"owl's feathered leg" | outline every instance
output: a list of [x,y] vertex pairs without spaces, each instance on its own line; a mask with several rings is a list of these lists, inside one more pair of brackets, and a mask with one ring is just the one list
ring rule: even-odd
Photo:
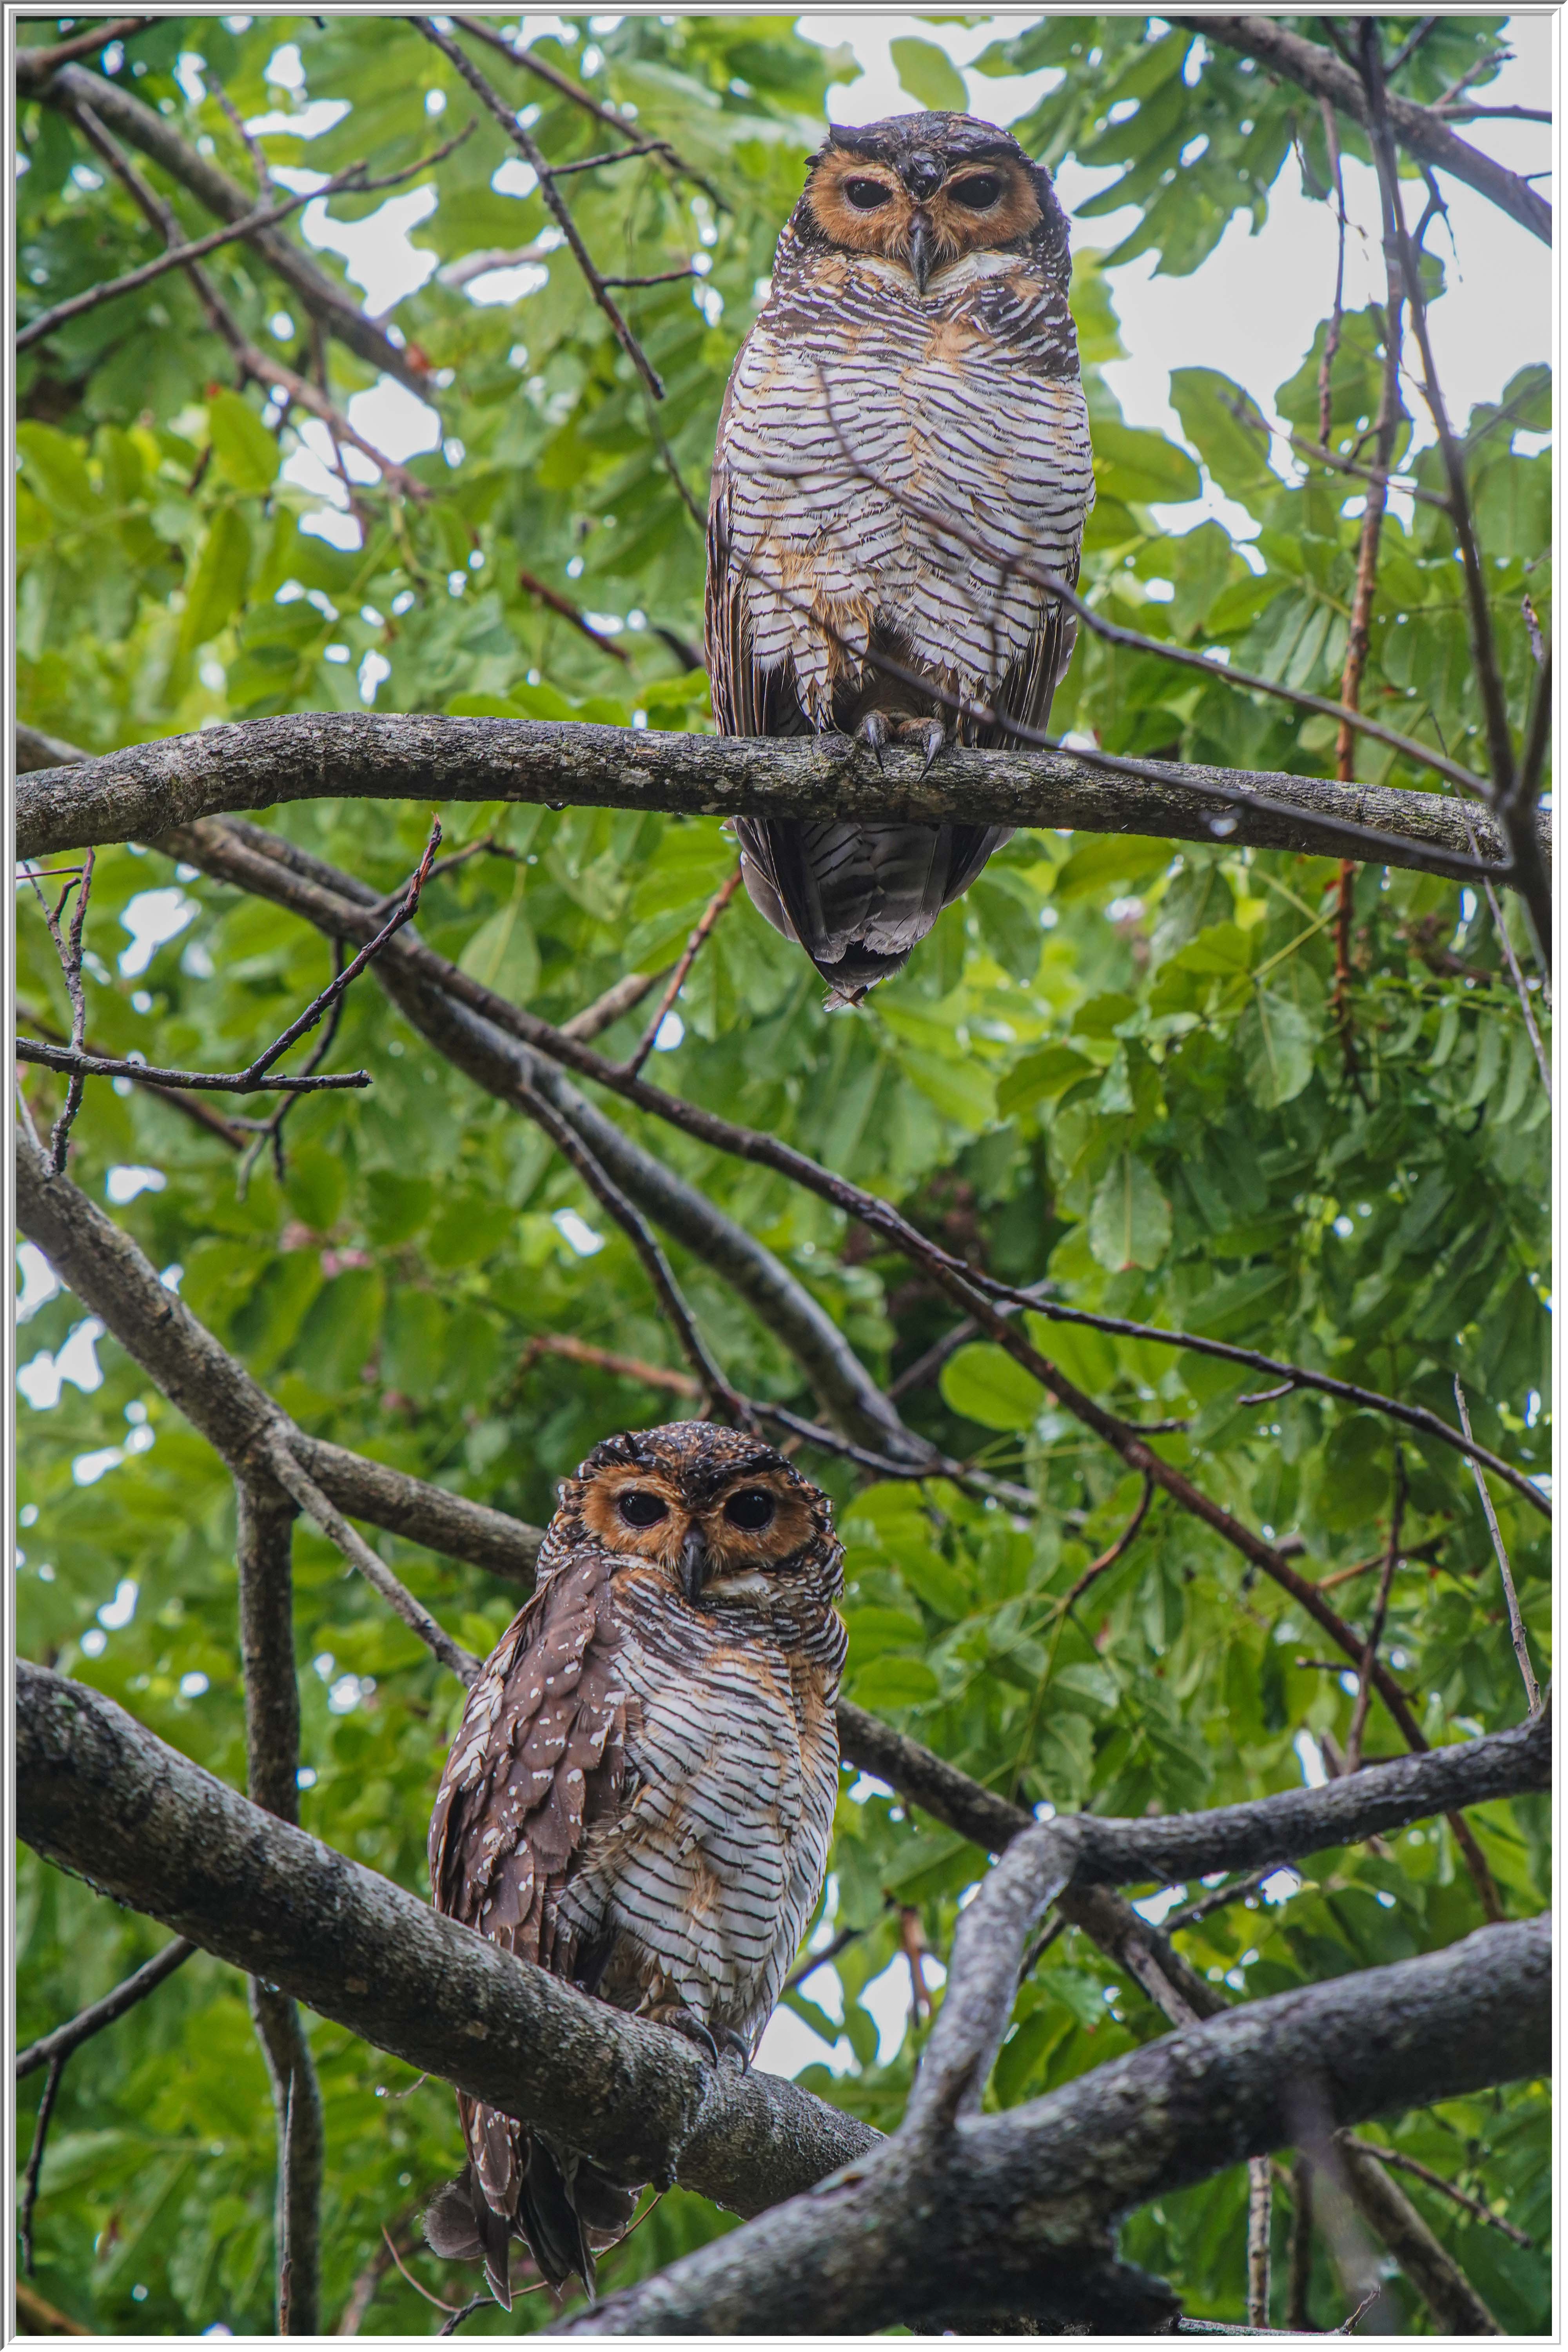
[[502,2307],[510,2310],[510,2245],[514,2225],[490,2207],[472,2164],[437,2192],[425,2214],[423,2227],[426,2243],[441,2260],[462,2262],[483,2260],[489,2288]]

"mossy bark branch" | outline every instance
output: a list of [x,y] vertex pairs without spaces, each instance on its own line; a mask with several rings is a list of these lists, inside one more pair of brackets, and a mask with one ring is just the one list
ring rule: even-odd
[[[917,752],[889,749],[879,770],[869,755],[841,737],[813,742],[693,735],[524,720],[351,714],[287,715],[225,725],[121,751],[78,766],[26,771],[17,783],[16,846],[22,858],[93,844],[151,839],[204,817],[310,799],[409,799],[426,805],[458,802],[552,803],[804,821],[828,816],[939,823],[961,809],[965,822],[1139,835],[1339,856],[1346,850],[1345,824],[1367,831],[1360,856],[1464,877],[1484,865],[1506,880],[1507,843],[1491,814],[1430,793],[1317,778],[1151,762],[1138,778],[1110,773],[1069,752],[949,750],[922,779]],[[1550,825],[1541,819],[1542,854],[1550,856]],[[1237,796],[1233,806],[1215,802],[1216,787]],[[1247,804],[1258,794],[1279,805]]]

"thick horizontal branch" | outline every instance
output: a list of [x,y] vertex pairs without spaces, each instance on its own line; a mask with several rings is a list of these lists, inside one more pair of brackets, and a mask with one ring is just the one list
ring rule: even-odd
[[[1109,773],[1072,753],[950,748],[922,779],[919,753],[889,748],[880,770],[864,750],[837,736],[814,742],[706,736],[522,720],[310,713],[240,722],[130,748],[82,765],[32,772],[17,783],[16,855],[31,858],[91,844],[151,839],[205,816],[324,797],[561,803],[802,821],[827,817],[942,823],[961,807],[966,823],[1118,832],[1340,856],[1347,822],[1374,836],[1361,854],[1388,863],[1471,874],[1479,859],[1503,876],[1507,846],[1492,815],[1431,794],[1319,778],[1150,763],[1137,779]],[[1542,855],[1550,855],[1550,823],[1541,819]],[[1216,808],[1215,790],[1237,796],[1236,804]]]
[[400,2059],[563,2139],[627,2181],[672,2179],[742,2214],[803,2190],[876,2143],[869,2127],[766,2074],[708,2065],[679,2034],[635,2021],[505,1952],[388,1881],[268,1814],[170,1748],[98,1692],[25,1662],[18,1668],[16,1796],[18,1832],[36,1852]]
[[[34,65],[24,48],[16,57],[18,95],[39,99],[69,116],[83,105],[110,131],[143,153],[220,220],[235,224],[247,221],[256,209],[256,198],[189,145],[170,121],[119,83],[73,63],[51,72]],[[276,228],[251,226],[245,232],[247,243],[295,292],[311,316],[361,358],[428,402],[427,376],[356,303],[352,293],[335,284],[308,255]]]
[[531,1585],[542,1532],[494,1510],[300,1431],[162,1280],[136,1243],[66,1177],[52,1175],[42,1151],[17,1135],[17,1222],[74,1294],[98,1318],[232,1468],[243,1468],[278,1433],[302,1466],[342,1512],[510,1580]]
[[1127,2211],[1302,2137],[1315,2116],[1342,2125],[1545,2072],[1551,2054],[1550,1917],[1532,1921],[1483,1929],[1446,1951],[1249,2004],[1152,2043],[1021,2108],[958,2120],[944,2137],[902,2133],[820,2188],[570,2320],[556,2332],[583,2335],[857,2333],[901,2318],[923,2333],[1020,2309],[1050,2325],[1131,2333],[1170,2327],[1170,2290],[1112,2262],[1111,2230]]
[[[1250,57],[1278,79],[1289,80],[1347,113],[1364,128],[1370,121],[1367,96],[1360,76],[1331,51],[1303,37],[1272,16],[1205,15],[1173,18],[1173,22]],[[1552,207],[1520,177],[1456,136],[1436,111],[1390,93],[1386,101],[1390,128],[1407,153],[1474,188],[1549,246],[1552,240]]]

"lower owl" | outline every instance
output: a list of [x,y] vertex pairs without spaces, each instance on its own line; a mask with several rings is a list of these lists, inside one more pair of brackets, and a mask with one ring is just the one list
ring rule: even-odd
[[[726,2051],[749,2064],[823,1886],[837,1795],[838,1756],[835,1707],[847,1638],[833,1603],[842,1588],[842,1558],[826,1498],[765,1443],[703,1423],[681,1423],[605,1440],[565,1483],[538,1559],[538,1588],[503,1635],[472,1689],[438,1789],[428,1840],[435,1907],[616,2007],[683,2032],[716,2064]],[[552,2285],[575,2272],[593,2293],[595,2254],[630,2221],[639,2185],[612,2180],[586,2159],[459,2093],[468,2168],[430,2206],[425,2233],[438,2255],[483,2260],[494,2295],[510,2309],[509,2242],[521,2238]]]
[[[1007,132],[969,116],[927,111],[831,131],[779,241],[769,295],[734,362],[718,431],[708,539],[707,644],[715,719],[727,736],[855,735],[877,755],[900,738],[923,750],[927,767],[949,740],[994,747],[1043,729],[1074,646],[1075,621],[1050,583],[1075,584],[1094,487],[1088,416],[1070,310],[1068,227],[1047,175]],[[746,889],[770,924],[801,945],[830,986],[829,1003],[853,1003],[901,966],[943,909],[973,883],[1007,829],[964,820],[961,803],[945,823],[739,820]]]

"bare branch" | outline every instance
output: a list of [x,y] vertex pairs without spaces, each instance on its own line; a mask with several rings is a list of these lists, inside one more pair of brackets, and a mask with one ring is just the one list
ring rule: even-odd
[[[149,840],[207,815],[321,798],[572,804],[805,821],[822,817],[941,824],[961,804],[969,823],[1146,834],[1213,844],[1216,804],[1231,845],[1339,856],[1347,844],[1389,866],[1508,879],[1506,839],[1489,811],[1474,810],[1478,857],[1456,803],[1432,793],[1291,775],[1112,761],[1110,755],[953,747],[924,779],[917,751],[889,746],[882,768],[852,741],[695,737],[656,730],[369,713],[295,714],[229,724],[119,751],[80,768],[33,771],[18,782],[16,854],[37,858],[93,841]],[[1550,854],[1549,822],[1537,818],[1543,856]]]
[[[430,494],[412,473],[369,443],[319,388],[249,341],[200,264],[187,259],[183,265],[215,332],[226,342],[236,360],[241,381],[249,379],[272,385],[327,424],[335,439],[348,441],[378,467],[387,483],[404,496],[419,500]],[[162,231],[171,250],[183,240],[176,215],[134,171],[111,134],[85,102],[74,108],[71,116],[94,149],[119,177],[147,218]]]
[[561,1024],[563,1034],[587,1044],[638,1004],[663,975],[632,972],[617,982],[599,998]]
[[1250,2326],[1265,2330],[1268,2325],[1272,2207],[1272,2167],[1268,2156],[1251,2158],[1248,2168],[1248,2207],[1247,2252],[1247,2319]]
[[1084,1570],[1060,1603],[1062,1614],[1068,1613],[1097,1580],[1119,1561],[1131,1546],[1141,1529],[1153,1498],[1154,1484],[1145,1473],[1141,1496],[1131,1519],[1120,1537]]
[[27,77],[37,78],[74,59],[98,52],[115,42],[122,43],[160,21],[156,16],[98,19],[94,28],[52,47],[25,48]]
[[513,1376],[513,1387],[543,1355],[563,1358],[618,1377],[688,1397],[700,1398],[704,1394],[702,1384],[690,1374],[611,1351],[566,1334],[537,1334],[529,1339]]
[[[1542,1712],[1542,1699],[1530,1657],[1528,1641],[1505,1544],[1479,1460],[1472,1458],[1472,1468],[1500,1567],[1512,1643],[1525,1691],[1529,1713],[1533,1718]],[[1470,1433],[1468,1411],[1460,1380],[1456,1375],[1454,1386],[1457,1405],[1466,1434]]]
[[16,2079],[19,2081],[41,2066],[62,2063],[83,2042],[107,2028],[149,1995],[188,1959],[197,1946],[178,1937],[108,1994],[19,2053],[15,2063]]
[[1354,2205],[1426,2302],[1440,2332],[1462,2336],[1497,2336],[1503,2332],[1473,2286],[1412,2204],[1362,2141],[1342,2133],[1336,2142]]
[[[117,82],[71,62],[51,70],[47,53],[21,49],[15,58],[18,90],[78,119],[89,110],[100,123],[149,157],[219,219],[234,224],[244,220],[256,209],[252,196],[184,142],[172,123]],[[298,247],[276,229],[251,227],[246,236],[270,268],[292,289],[310,313],[361,359],[391,376],[428,404],[432,393],[426,373]]]
[[494,26],[480,19],[462,15],[452,19],[461,29],[539,79],[589,115],[626,143],[621,154],[613,157],[595,156],[573,164],[551,166],[557,177],[567,172],[597,167],[609,161],[625,161],[649,154],[665,163],[671,172],[704,191],[719,211],[731,209],[720,193],[679,156],[671,143],[660,138],[649,138],[628,125],[611,108],[601,105],[572,79],[523,47],[514,47]]
[[[299,1700],[295,1670],[291,1568],[292,1504],[268,1482],[236,1480],[241,1654],[245,1691],[248,1787],[252,1801],[289,1824],[298,1824]],[[320,2203],[325,2157],[324,2116],[316,2070],[297,2004],[271,1985],[252,1976],[248,2000],[271,2083],[279,2147],[275,2219],[279,2335],[320,2333]]]
[[631,657],[625,648],[589,622],[582,609],[562,593],[551,587],[524,567],[520,567],[517,575],[519,585],[576,629],[600,651],[626,666],[630,667]]
[[165,1091],[200,1091],[247,1095],[268,1091],[295,1094],[328,1090],[362,1089],[373,1084],[369,1071],[312,1076],[253,1077],[249,1073],[205,1073],[168,1069],[137,1059],[98,1055],[19,1035],[15,1042],[16,1057],[20,1061],[69,1075],[77,1090],[76,1102],[80,1103],[79,1083],[90,1076],[130,1079]]
[[1288,2329],[1303,2333],[1310,2330],[1310,2294],[1312,2261],[1313,2230],[1313,2172],[1310,2158],[1298,2152],[1291,2171],[1292,2223],[1289,2248],[1289,2263],[1285,2319]]
[[439,48],[481,101],[537,176],[540,196],[559,226],[597,306],[604,313],[616,339],[654,399],[663,399],[664,388],[589,255],[567,205],[556,189],[549,163],[515,110],[508,108],[482,73],[431,17],[416,16],[412,20],[425,37]]
[[1394,1576],[1401,1556],[1401,1540],[1404,1515],[1408,1495],[1403,1454],[1396,1443],[1394,1450],[1394,1484],[1389,1540],[1363,1657],[1357,1675],[1357,1694],[1346,1746],[1346,1771],[1352,1774],[1361,1768],[1363,1738],[1372,1694],[1372,1675],[1386,1617]]
[[43,1251],[58,1275],[234,1471],[243,1472],[254,1450],[278,1433],[314,1480],[342,1509],[409,1539],[531,1589],[542,1532],[486,1507],[310,1435],[297,1427],[160,1279],[158,1272],[129,1236],[67,1177],[53,1175],[42,1150],[19,1136],[16,1158],[17,1213],[20,1229]]
[[34,2133],[25,2173],[18,2219],[18,2227],[24,2271],[29,2278],[35,2273],[33,2224],[47,2136],[65,2062],[60,2055],[52,2060],[35,2122]]
[[715,893],[689,938],[681,956],[671,975],[658,1006],[626,1066],[628,1075],[637,1076],[650,1055],[666,1017],[673,1006],[697,957],[710,932],[733,897],[742,878],[742,868],[738,864]]
[[[33,875],[28,875],[58,958],[71,1009],[70,1045],[62,1050],[70,1076],[64,1105],[50,1135],[50,1154],[54,1173],[62,1175],[67,1164],[69,1133],[83,1100],[82,1047],[85,1035],[86,1007],[82,979],[82,936],[95,857],[90,850],[79,873],[79,885],[68,938],[61,934],[60,917],[77,882],[68,880],[53,909]],[[53,1048],[35,1048],[31,1054],[24,1050],[24,1041],[17,1041],[16,1051],[19,1060],[40,1059]]]
[[[1291,81],[1320,98],[1325,97],[1365,128],[1370,121],[1366,96],[1358,75],[1311,41],[1306,40],[1276,17],[1207,16],[1174,17],[1173,23],[1253,58],[1276,78]],[[1552,238],[1552,208],[1516,175],[1454,135],[1433,110],[1391,94],[1387,108],[1394,136],[1409,153],[1474,188],[1549,246]]]
[[15,337],[14,349],[20,351],[53,333],[68,321],[237,240],[247,238],[253,231],[271,226],[313,201],[347,190],[362,194],[400,185],[443,160],[478,127],[472,121],[460,133],[427,156],[400,171],[374,178],[367,177],[368,164],[360,161],[336,174],[321,186],[266,205],[236,222],[193,241],[174,245],[154,259],[115,278],[93,286],[29,320]]
[[1471,2216],[1499,2230],[1522,2249],[1530,2249],[1533,2242],[1530,2236],[1479,2199],[1471,2196],[1436,2172],[1401,2151],[1380,2144],[1356,2139],[1349,2142],[1361,2151],[1376,2158],[1382,2165],[1405,2171],[1459,2206]]
[[470,1687],[479,1676],[482,1663],[454,1641],[392,1572],[303,1469],[282,1433],[273,1433],[258,1449],[259,1460],[318,1528],[445,1666]]
[[742,2213],[804,2189],[876,2144],[870,2127],[759,2070],[712,2069],[679,2033],[630,2019],[447,1918],[390,1881],[266,1813],[156,1738],[95,1689],[25,1663],[18,1667],[16,1797],[19,1832],[38,1853],[150,1916],[168,1917],[206,1949],[404,2061],[604,2160],[617,2179],[670,2178]]

